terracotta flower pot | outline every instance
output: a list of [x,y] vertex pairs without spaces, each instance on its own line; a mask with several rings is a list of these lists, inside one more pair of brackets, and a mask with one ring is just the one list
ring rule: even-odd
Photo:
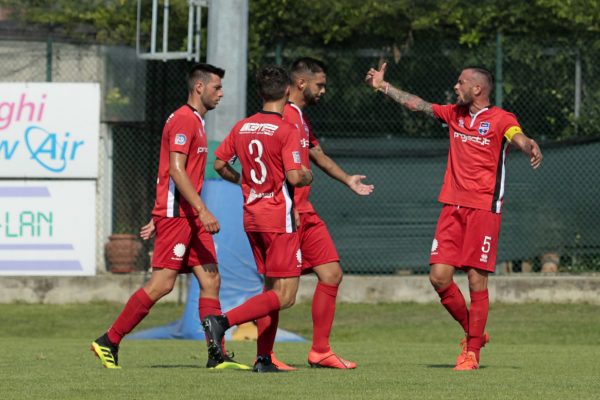
[[114,273],[129,273],[138,269],[136,263],[142,249],[142,245],[135,234],[114,234],[109,237],[109,241],[105,246],[105,254],[108,261],[108,270]]

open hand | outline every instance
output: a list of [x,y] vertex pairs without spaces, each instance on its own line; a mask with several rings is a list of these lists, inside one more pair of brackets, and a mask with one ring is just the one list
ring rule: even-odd
[[347,185],[353,191],[357,194],[363,196],[370,195],[374,189],[374,185],[365,184],[361,181],[367,177],[363,175],[353,175],[349,177]]
[[531,154],[530,163],[533,169],[537,169],[540,167],[542,160],[543,157],[540,149],[538,144],[532,139],[531,142]]

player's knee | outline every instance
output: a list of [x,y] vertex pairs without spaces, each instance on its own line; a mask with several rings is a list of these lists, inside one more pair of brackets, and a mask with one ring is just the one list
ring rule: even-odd
[[174,286],[174,282],[164,281],[165,282],[155,283],[150,285],[144,288],[150,298],[155,301],[169,294],[172,290]]
[[284,309],[292,307],[294,305],[296,298],[296,290],[292,290],[292,288],[284,288],[279,290],[275,290],[280,304],[280,309]]
[[280,308],[282,309],[286,309],[292,307],[295,303],[296,297],[295,299],[295,295],[285,294],[280,298]]
[[317,274],[320,282],[328,285],[337,286],[341,284],[343,277],[343,272],[341,267],[339,263],[333,263],[325,265],[323,268],[317,270]]
[[430,282],[435,289],[437,290],[446,286],[450,283],[446,277],[437,275],[435,274],[430,274],[429,277]]

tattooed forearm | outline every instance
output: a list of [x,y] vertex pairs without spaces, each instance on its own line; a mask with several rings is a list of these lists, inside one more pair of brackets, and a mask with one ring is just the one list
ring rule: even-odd
[[432,104],[425,101],[417,96],[403,91],[390,85],[386,94],[395,101],[406,107],[412,111],[416,111],[425,113],[425,114],[433,117],[434,116],[432,108]]

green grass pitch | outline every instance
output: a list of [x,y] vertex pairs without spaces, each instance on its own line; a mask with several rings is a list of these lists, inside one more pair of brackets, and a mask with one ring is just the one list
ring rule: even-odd
[[[106,370],[88,349],[92,340],[102,333],[121,310],[122,304],[57,305],[0,304],[0,390],[2,399],[251,399],[565,399],[596,399],[600,397],[600,310],[598,306],[581,304],[561,305],[535,304],[516,305],[492,304],[487,328],[492,340],[482,351],[482,368],[476,371],[458,372],[452,370],[462,332],[457,325],[439,304],[420,305],[416,304],[339,304],[332,337],[334,348],[341,355],[358,363],[358,369],[350,371],[312,369],[305,363],[310,342],[275,344],[279,358],[299,367],[299,371],[279,374],[258,374],[242,371],[215,371],[205,369],[206,349],[204,344],[191,341],[123,341],[120,353],[121,370]],[[301,304],[281,313],[281,326],[310,338],[311,330],[310,305]],[[171,322],[181,316],[182,306],[159,303],[138,329]],[[233,342],[227,346],[241,362],[252,363],[256,344]]]

